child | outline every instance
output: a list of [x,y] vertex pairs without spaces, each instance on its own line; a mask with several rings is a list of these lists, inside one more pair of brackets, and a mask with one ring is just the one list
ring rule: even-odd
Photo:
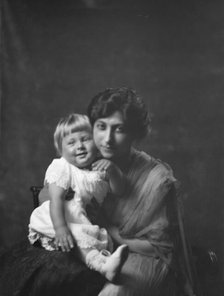
[[[119,168],[110,161],[105,159],[99,160],[93,164],[94,171],[90,171],[89,168],[96,159],[98,152],[93,141],[92,128],[87,116],[78,114],[72,114],[67,117],[59,121],[54,134],[54,143],[57,151],[61,157],[53,160],[46,172],[45,179],[45,183],[48,187],[50,197],[50,201],[46,201],[32,212],[30,219],[28,239],[32,245],[38,240],[44,248],[48,250],[56,250],[69,251],[74,247],[74,240],[80,251],[81,258],[90,268],[98,271],[106,277],[109,281],[113,281],[120,270],[127,257],[128,249],[127,245],[121,245],[114,253],[110,254],[111,248],[109,245],[109,237],[106,230],[96,225],[92,225],[87,216],[85,208],[91,201],[93,196],[100,205],[109,192],[118,195],[123,193],[124,187],[123,175]],[[69,188],[72,188],[75,193],[73,198],[69,200],[64,199]]]

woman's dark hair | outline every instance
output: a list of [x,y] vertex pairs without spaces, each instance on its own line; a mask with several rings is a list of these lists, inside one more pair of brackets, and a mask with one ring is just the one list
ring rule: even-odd
[[121,112],[124,118],[125,123],[127,130],[131,133],[133,137],[137,140],[144,138],[147,134],[149,130],[150,122],[150,118],[149,113],[146,108],[142,100],[136,93],[133,89],[125,87],[119,88],[112,88],[106,89],[95,96],[91,101],[88,107],[87,111],[90,121],[93,127],[96,120],[100,118],[104,118],[112,115],[114,112],[119,111]]

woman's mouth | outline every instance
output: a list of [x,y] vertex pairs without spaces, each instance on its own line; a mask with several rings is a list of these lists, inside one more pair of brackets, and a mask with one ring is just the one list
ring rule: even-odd
[[114,152],[114,150],[115,150],[113,146],[105,145],[107,146],[101,146],[102,149],[106,152]]

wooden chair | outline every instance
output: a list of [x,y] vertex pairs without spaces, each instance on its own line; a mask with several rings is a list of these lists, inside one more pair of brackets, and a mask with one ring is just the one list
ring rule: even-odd
[[35,208],[39,206],[39,194],[41,190],[43,187],[41,186],[31,186],[30,189],[32,193],[33,203],[33,207]]

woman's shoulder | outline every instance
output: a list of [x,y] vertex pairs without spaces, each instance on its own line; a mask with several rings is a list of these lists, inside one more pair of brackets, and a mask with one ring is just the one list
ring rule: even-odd
[[143,151],[135,150],[135,148],[132,152],[132,158],[133,156],[132,163],[133,165],[137,164],[137,167],[141,168],[142,173],[144,173],[151,176],[155,176],[160,179],[166,178],[170,178],[174,181],[175,180],[174,176],[173,171],[170,165],[163,161],[159,159],[155,158],[151,156],[147,153]]
[[171,167],[166,163],[150,155],[144,151],[135,149],[132,149],[131,154],[131,160],[132,162],[143,163],[150,165],[153,167],[159,166],[160,167],[165,169],[166,170],[171,170]]

